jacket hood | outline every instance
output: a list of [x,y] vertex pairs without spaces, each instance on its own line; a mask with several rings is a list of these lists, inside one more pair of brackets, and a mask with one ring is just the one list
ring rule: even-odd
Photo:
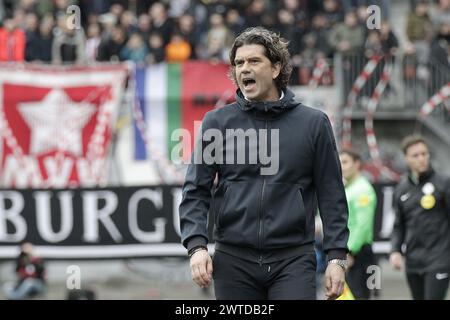
[[284,91],[284,97],[280,100],[264,102],[256,102],[250,101],[245,99],[243,93],[237,88],[236,95],[236,101],[238,105],[243,111],[252,113],[256,115],[262,116],[275,117],[283,113],[296,107],[301,104],[295,100],[295,96],[293,92],[286,88]]

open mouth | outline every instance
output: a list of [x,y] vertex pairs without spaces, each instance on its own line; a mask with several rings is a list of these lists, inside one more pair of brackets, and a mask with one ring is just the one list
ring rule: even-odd
[[244,89],[246,89],[247,90],[253,88],[256,83],[256,81],[254,79],[250,78],[244,78],[242,82],[244,87]]

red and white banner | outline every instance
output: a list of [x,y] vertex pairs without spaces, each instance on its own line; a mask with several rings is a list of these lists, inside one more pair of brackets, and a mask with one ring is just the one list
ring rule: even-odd
[[0,65],[0,187],[5,188],[23,188],[27,187],[42,188],[85,187],[103,185],[107,182],[108,152],[115,123],[124,90],[127,69],[125,65],[103,65],[88,67],[42,67],[18,65]]

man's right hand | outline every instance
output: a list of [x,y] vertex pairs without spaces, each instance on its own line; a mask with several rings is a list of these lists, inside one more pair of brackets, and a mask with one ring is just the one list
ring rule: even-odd
[[403,265],[403,258],[401,253],[399,252],[394,252],[390,254],[389,261],[390,263],[395,269],[400,270],[402,269]]
[[190,259],[191,276],[194,282],[202,288],[207,288],[210,284],[212,280],[212,275],[213,269],[212,264],[212,260],[208,253],[206,249],[204,250],[200,250],[194,253]]

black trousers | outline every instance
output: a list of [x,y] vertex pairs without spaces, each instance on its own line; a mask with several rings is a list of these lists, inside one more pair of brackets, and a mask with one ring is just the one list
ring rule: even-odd
[[348,271],[346,275],[346,280],[349,287],[356,300],[363,299],[369,299],[371,292],[367,284],[367,281],[371,274],[368,270],[369,266],[376,264],[376,261],[372,250],[371,245],[364,245],[356,256],[354,256],[354,263],[352,267]]
[[449,274],[448,270],[440,272],[430,272],[422,274],[414,273],[407,273],[406,275],[408,284],[411,291],[412,296],[414,300],[441,300],[445,299],[449,283]]
[[314,252],[268,264],[264,263],[261,265],[255,262],[247,261],[220,251],[215,251],[213,258],[213,275],[215,294],[218,300],[316,300],[316,257]]

